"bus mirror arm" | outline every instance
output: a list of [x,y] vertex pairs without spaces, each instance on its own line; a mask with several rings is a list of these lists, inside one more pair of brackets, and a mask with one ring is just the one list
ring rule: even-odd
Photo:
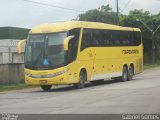
[[69,41],[76,36],[72,35],[70,37],[69,35],[66,39],[65,37],[64,44],[64,51],[68,51]]
[[22,52],[22,46],[26,41],[26,39],[24,39],[25,40],[21,40],[19,43],[18,41],[17,50],[20,55]]

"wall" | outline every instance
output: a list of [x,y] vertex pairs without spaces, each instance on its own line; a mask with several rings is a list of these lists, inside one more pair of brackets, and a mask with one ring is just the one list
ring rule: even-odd
[[17,51],[17,45],[20,40],[8,39],[4,39],[6,40],[1,40],[0,43],[0,85],[3,84],[8,84],[24,82],[24,74],[23,70],[24,66],[24,45],[23,48],[23,54],[18,54]]
[[0,82],[1,86],[3,84],[8,84],[17,83],[24,82],[24,72],[23,67],[24,69],[24,64],[0,64]]
[[[24,80],[24,74],[23,70],[24,66],[24,54],[18,54],[17,51],[17,45],[20,40],[25,39],[26,39],[28,35],[29,29],[22,28],[10,27],[0,27],[0,85],[3,84],[17,83],[25,81]],[[24,45],[23,47],[23,53],[24,53]]]

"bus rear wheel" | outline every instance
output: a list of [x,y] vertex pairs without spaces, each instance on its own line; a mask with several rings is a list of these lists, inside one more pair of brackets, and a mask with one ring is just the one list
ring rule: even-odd
[[131,65],[128,71],[128,80],[132,80],[133,78],[134,73],[134,69]]
[[79,82],[76,84],[74,84],[75,87],[79,89],[85,88],[84,87],[85,81],[87,80],[87,76],[85,71],[81,71],[79,75]]
[[128,80],[128,70],[127,66],[124,66],[123,69],[122,74],[121,81],[124,82]]
[[53,85],[41,85],[41,88],[45,91],[50,91],[50,90],[52,86]]

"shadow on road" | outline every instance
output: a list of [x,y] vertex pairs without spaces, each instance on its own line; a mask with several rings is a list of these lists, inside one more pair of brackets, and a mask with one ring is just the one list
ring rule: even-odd
[[49,92],[53,92],[51,91],[56,92],[60,92],[58,91],[62,92],[74,90],[85,90],[86,89],[95,87],[109,84],[117,83],[119,81],[112,80],[108,80],[110,81],[105,81],[101,83],[86,83],[84,88],[82,89],[78,89],[74,86],[73,85],[56,88],[54,88]]
[[[40,89],[42,88],[38,88],[41,90],[37,91],[32,91],[35,92],[47,92],[45,93],[52,92],[64,92],[71,91],[75,90],[73,91],[78,90],[84,90],[90,88],[94,88],[94,87],[107,85],[119,83],[124,83],[117,80],[109,80],[99,83],[90,83],[90,82],[85,84],[85,87],[82,89],[75,89],[77,88],[72,85],[59,86],[55,86],[54,88],[54,85],[50,91],[44,91]],[[133,79],[133,81],[138,79],[135,79],[137,78]],[[128,81],[126,82],[130,82],[132,81]]]

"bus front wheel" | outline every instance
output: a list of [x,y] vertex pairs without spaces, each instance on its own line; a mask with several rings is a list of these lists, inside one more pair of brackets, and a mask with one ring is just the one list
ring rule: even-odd
[[87,80],[87,76],[85,71],[81,71],[79,75],[79,82],[76,84],[74,84],[75,87],[79,89],[83,88],[86,80]]
[[52,85],[41,85],[41,88],[45,91],[49,91],[51,89]]

